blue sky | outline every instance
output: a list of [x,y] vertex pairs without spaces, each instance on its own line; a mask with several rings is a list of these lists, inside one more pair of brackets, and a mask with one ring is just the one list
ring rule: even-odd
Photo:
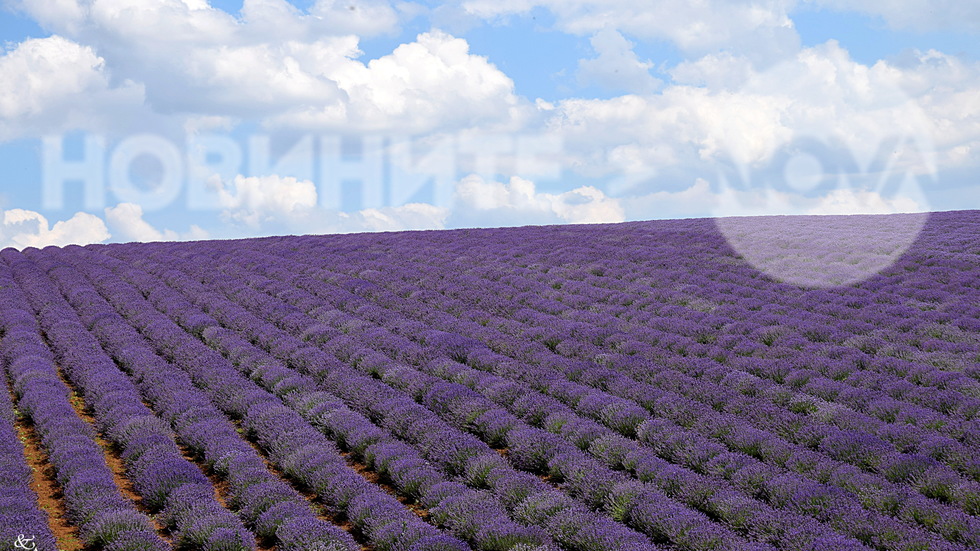
[[0,26],[5,50],[0,58],[0,246],[245,237],[260,235],[616,221],[739,214],[878,213],[980,208],[974,177],[980,165],[980,7],[954,1],[749,0],[704,2],[607,0],[469,0],[457,2],[346,0],[0,0]]

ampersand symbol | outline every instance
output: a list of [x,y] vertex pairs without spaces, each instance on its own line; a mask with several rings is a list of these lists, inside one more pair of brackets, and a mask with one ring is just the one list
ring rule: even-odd
[[14,543],[14,547],[18,549],[22,549],[28,551],[33,551],[36,549],[36,545],[34,542],[35,537],[33,536],[28,537],[21,534],[19,535]]

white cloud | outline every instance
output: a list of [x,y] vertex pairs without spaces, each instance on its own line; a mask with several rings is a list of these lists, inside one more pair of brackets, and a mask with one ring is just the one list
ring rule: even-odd
[[315,228],[316,233],[342,233],[363,232],[444,229],[449,210],[445,208],[423,203],[411,203],[395,207],[386,207],[378,209],[366,209],[351,213],[337,213],[337,219],[325,223]]
[[417,132],[482,125],[514,127],[531,107],[514,95],[514,82],[482,56],[470,55],[466,40],[438,31],[419,34],[415,42],[400,45],[390,54],[364,64],[353,60],[324,73],[332,79],[346,95],[347,100],[340,104],[313,103],[291,110],[285,114],[271,119],[271,124],[300,128],[319,128]]
[[78,25],[83,21],[88,10],[88,5],[75,0],[11,0],[6,4],[28,15],[41,25],[55,32],[70,32],[78,29]]
[[[485,57],[472,54],[466,40],[433,29],[374,61],[360,62],[359,37],[389,33],[424,8],[413,4],[350,0],[319,0],[304,12],[283,0],[245,0],[239,18],[209,6],[204,0],[20,0],[16,5],[58,36],[24,42],[0,57],[0,140],[69,128],[101,129],[144,125],[152,108],[192,134],[254,120],[277,130],[430,133],[460,137],[477,130],[529,132],[540,119],[563,140],[563,167],[592,178],[640,184],[542,194],[528,181],[461,183],[462,204],[481,224],[617,220],[659,200],[678,209],[715,197],[700,184],[683,191],[651,189],[659,174],[672,182],[715,181],[716,164],[727,162],[772,173],[771,161],[808,138],[831,145],[821,159],[846,172],[852,157],[859,173],[873,162],[884,137],[911,138],[888,165],[930,174],[933,148],[940,167],[980,168],[980,64],[935,52],[914,52],[869,66],[857,63],[835,42],[801,50],[790,18],[795,0],[754,0],[650,3],[633,0],[472,0],[461,3],[470,16],[492,19],[544,7],[555,13],[558,29],[590,38],[597,57],[580,61],[579,75],[583,81],[637,93],[614,98],[539,101],[536,108],[515,93],[514,82]],[[259,174],[226,180],[222,192],[223,221],[242,231],[324,231],[335,228],[437,227],[466,220],[463,216],[427,204],[343,213],[320,209],[312,182]],[[836,9],[860,10],[900,19],[899,5],[911,16],[892,25],[915,29],[915,17],[932,27],[955,28],[948,15],[926,13],[933,4],[915,1],[865,3],[817,0]],[[690,59],[669,71],[675,82],[665,87],[650,74],[652,63],[640,59],[625,36],[638,40],[668,40]],[[847,194],[820,193],[828,210],[912,208],[890,196],[875,200],[876,189],[853,182]],[[154,228],[134,209],[120,205],[105,213],[114,234],[151,239],[173,237],[173,231]],[[952,6],[948,11],[970,25],[972,8]],[[819,209],[812,196],[786,208]],[[458,159],[463,172],[487,172]]]
[[730,52],[718,52],[709,54],[697,59],[682,62],[669,70],[673,82],[678,85],[704,86],[710,89],[736,89],[744,85],[753,73],[753,66],[747,58],[735,55]]
[[923,110],[932,131],[931,137],[937,152],[939,167],[971,167],[980,168],[980,157],[968,154],[980,147],[980,63],[968,61],[932,50],[924,52],[911,51],[888,67],[895,86],[914,97]]
[[226,185],[224,183],[218,191],[219,202],[222,208],[222,219],[233,224],[242,225],[252,229],[258,229],[269,223],[286,223],[294,226],[307,222],[317,204],[317,193],[315,185],[311,182],[290,177],[282,177],[274,175],[255,177],[246,177],[239,175]]
[[64,131],[81,127],[103,131],[113,126],[113,122],[104,120],[103,116],[110,108],[124,117],[133,116],[143,103],[142,87],[131,82],[125,82],[118,86],[112,85],[103,59],[90,48],[57,35],[46,38],[26,40],[0,58],[0,140]]
[[[318,206],[318,192],[311,182],[273,175],[259,178],[239,176],[218,190],[223,208],[219,217],[225,224],[224,236],[265,235],[292,233],[310,234],[439,229],[447,227],[519,225],[553,223],[608,223],[624,221],[624,209],[619,200],[610,198],[596,188],[587,186],[560,193],[540,193],[533,182],[513,176],[508,183],[489,181],[473,174],[456,182],[454,199],[450,206],[416,203],[346,212]],[[120,205],[106,212],[112,229],[134,240],[147,240],[185,238],[166,231],[160,232],[142,221],[141,212],[133,205]]]
[[815,195],[807,195],[783,190],[762,188],[750,189],[738,189],[722,184],[714,187],[705,179],[698,177],[690,187],[676,191],[659,191],[635,196],[621,202],[625,209],[626,219],[655,219],[693,217],[759,216],[773,214],[798,215],[818,215],[917,213],[929,210],[928,203],[920,188],[908,182],[896,190],[871,190],[840,187]]
[[310,10],[310,14],[316,21],[314,26],[318,32],[328,32],[338,34],[352,33],[361,36],[373,36],[383,34],[390,34],[395,31],[402,18],[410,17],[417,11],[410,2],[397,3],[393,6],[385,0],[317,0]]
[[[845,174],[852,179],[844,187],[873,189],[877,179],[889,171],[927,175],[935,173],[934,152],[965,160],[964,146],[980,142],[980,94],[976,93],[980,75],[974,66],[959,67],[960,76],[935,77],[932,86],[925,85],[933,70],[930,64],[918,61],[906,68],[882,60],[871,66],[856,62],[833,40],[825,44],[800,50],[794,58],[763,70],[755,69],[742,58],[730,55],[712,55],[679,68],[685,80],[651,95],[629,95],[608,99],[568,99],[557,102],[546,112],[548,129],[561,135],[565,146],[565,166],[583,175],[610,180],[682,172],[690,176],[715,178],[720,167],[733,165],[772,178],[782,178],[782,163],[802,153],[815,155],[828,174]],[[931,63],[952,64],[956,61],[943,57]]]
[[624,211],[619,200],[607,197],[602,191],[590,186],[584,186],[558,194],[540,193],[533,182],[519,177],[511,177],[508,183],[488,181],[477,175],[469,175],[456,184],[455,199],[449,225],[513,225],[559,223],[605,223],[620,222],[624,220]]
[[394,7],[383,0],[317,0],[304,13],[285,0],[244,0],[238,18],[222,10],[210,6],[207,0],[9,0],[12,6],[32,17],[48,30],[74,36],[85,36],[102,47],[127,44],[145,51],[165,44],[171,47],[185,45],[252,44],[278,42],[289,40],[305,42],[324,36],[342,36],[347,35],[372,36],[394,33],[403,19],[415,13],[410,5]]
[[468,0],[463,2],[463,8],[469,13],[489,20],[512,14],[525,14],[535,7],[546,7],[556,16],[558,28],[579,35],[591,34],[603,29],[615,29],[639,38],[668,40],[690,55],[703,55],[718,49],[731,49],[759,61],[778,59],[798,49],[799,39],[787,10],[794,3],[790,0],[776,0],[761,2],[754,0],[710,0],[695,2],[680,0],[667,0],[655,2],[636,0]]
[[708,181],[699,177],[691,187],[677,191],[662,190],[630,198],[628,201],[623,201],[625,208],[626,219],[636,220],[643,219],[656,219],[710,216],[720,200],[718,194],[712,191]]
[[202,115],[188,117],[185,121],[183,127],[186,134],[194,136],[211,131],[222,130],[228,132],[235,126],[237,120],[229,117]]
[[926,204],[916,200],[912,195],[902,195],[891,197],[886,197],[877,192],[865,190],[836,189],[818,200],[817,204],[807,210],[807,214],[879,214],[924,212],[928,210]]
[[842,11],[854,11],[881,17],[894,29],[909,29],[917,31],[937,31],[948,30],[974,32],[980,30],[980,3],[958,0],[806,0],[807,3]]
[[192,225],[189,231],[185,233],[179,233],[170,229],[158,230],[143,218],[143,210],[141,206],[131,203],[121,203],[114,207],[106,207],[105,212],[105,219],[116,241],[135,241],[144,242],[161,241],[200,240],[208,238],[210,234],[196,225]]
[[962,155],[964,148],[980,142],[980,63],[968,61],[932,50],[923,52],[913,50],[889,61],[881,60],[870,66],[857,63],[835,41],[802,51],[795,62],[785,64],[751,78],[745,89],[760,93],[783,87],[782,95],[793,100],[791,116],[783,117],[797,132],[818,136],[829,136],[845,145],[861,165],[870,161],[887,138],[902,138],[906,147],[897,147],[892,161],[895,168],[905,168],[919,174],[932,174],[941,169],[973,165],[980,168],[980,159],[969,160]]
[[0,225],[0,247],[10,246],[18,248],[35,247],[39,248],[51,245],[60,246],[71,244],[83,244],[99,243],[109,239],[110,235],[102,219],[91,214],[79,212],[67,220],[56,222],[52,228],[46,217],[37,212],[23,209],[10,209],[2,212],[2,225]]
[[300,10],[285,0],[245,0],[239,13],[240,17],[250,30],[264,36],[303,37],[305,33],[308,22]]
[[319,207],[317,190],[312,182],[274,175],[259,177],[244,177],[239,175],[219,189],[219,201],[223,209],[219,215],[232,235],[266,235],[290,233],[320,234],[443,228],[449,212],[446,208],[423,203],[411,203],[392,207],[370,208],[352,212],[345,212]]
[[347,58],[357,54],[357,37],[323,38],[310,43],[288,41],[272,44],[238,45],[220,45],[208,48],[189,48],[183,62],[176,66],[169,59],[156,61],[160,72],[153,76],[145,74],[141,77],[153,83],[148,86],[148,97],[159,109],[174,109],[190,113],[222,114],[250,118],[273,115],[298,105],[319,105],[342,106],[347,98],[334,81],[319,72],[354,62]]
[[636,93],[651,93],[661,86],[661,82],[649,73],[655,65],[649,61],[640,61],[633,49],[633,44],[615,29],[602,29],[593,35],[590,42],[597,54],[595,58],[579,60],[579,80],[583,83],[595,83],[605,88]]
[[569,158],[566,164],[582,174],[593,177],[612,176],[622,172],[650,172],[676,165],[701,166],[723,154],[731,154],[741,162],[753,162],[768,158],[774,149],[791,138],[792,132],[782,118],[791,100],[779,96],[748,93],[713,92],[703,88],[684,86],[670,86],[657,96],[623,96],[606,100],[573,99],[559,101],[548,122],[549,130],[562,135]]
[[393,32],[401,20],[419,11],[406,4],[393,7],[387,2],[370,0],[320,0],[304,12],[283,0],[248,0],[243,4],[240,20],[201,1],[151,0],[138,4],[131,0],[41,0],[19,3],[20,8],[48,27],[100,52],[99,64],[111,68],[113,82],[125,79],[143,87],[147,104],[158,113],[189,117],[220,116],[263,121],[273,126],[311,130],[377,130],[421,132],[443,127],[457,128],[478,124],[512,124],[528,106],[513,93],[513,82],[483,57],[470,55],[467,42],[438,31],[420,34],[415,41],[399,46],[390,54],[366,63],[358,61],[360,37]]
[[711,193],[704,202],[711,206],[711,216],[758,216],[770,214],[804,215],[882,214],[923,212],[930,210],[920,187],[908,183],[899,190],[892,191],[857,189],[839,187],[815,196],[763,188],[740,190],[725,187],[719,193]]

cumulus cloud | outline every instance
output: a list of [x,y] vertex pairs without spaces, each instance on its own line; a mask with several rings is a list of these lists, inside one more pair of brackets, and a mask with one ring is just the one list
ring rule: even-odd
[[227,183],[220,183],[219,200],[222,210],[219,217],[227,226],[230,235],[270,235],[280,233],[304,233],[308,234],[411,230],[416,229],[442,229],[449,212],[448,208],[422,203],[413,203],[347,212],[318,206],[319,196],[315,185],[309,181],[275,175],[259,177],[246,177],[239,175]]
[[816,195],[807,195],[768,188],[760,188],[745,190],[725,188],[707,198],[706,203],[712,205],[711,214],[715,216],[757,216],[775,213],[788,214],[844,215],[849,214],[885,214],[926,212],[929,207],[920,187],[909,181],[899,190],[873,190],[838,187]]
[[324,73],[346,94],[346,101],[340,104],[308,104],[271,119],[269,124],[297,128],[322,128],[375,131],[418,132],[452,128],[462,128],[483,124],[500,127],[518,126],[529,106],[514,94],[514,82],[482,56],[472,55],[465,40],[440,31],[419,34],[415,42],[400,45],[390,54],[364,64],[350,61]]
[[416,10],[407,4],[394,7],[387,2],[372,0],[339,1],[319,0],[303,12],[284,0],[252,0],[244,2],[239,19],[202,1],[153,0],[139,4],[121,0],[31,0],[18,3],[19,8],[50,29],[99,51],[99,64],[112,68],[112,81],[134,81],[144,90],[146,103],[157,113],[189,117],[214,116],[259,120],[273,126],[309,130],[377,130],[417,132],[443,127],[459,128],[477,124],[504,124],[517,118],[526,107],[513,92],[513,82],[484,58],[469,53],[467,41],[434,30],[367,64],[360,60],[359,38],[395,31],[403,18],[412,17]]
[[640,0],[466,0],[461,4],[465,12],[473,16],[491,20],[514,14],[526,14],[536,7],[547,8],[556,16],[558,27],[568,32],[584,35],[609,27],[638,37],[670,41],[688,55],[698,57],[720,49],[762,61],[778,60],[793,53],[799,46],[799,38],[792,21],[793,11],[809,7],[862,13],[881,18],[892,28],[920,31],[950,31],[973,32],[980,30],[980,4],[955,0],[767,0],[709,0],[697,2],[670,0],[651,2]]
[[3,211],[0,220],[0,246],[22,248],[30,247],[61,246],[72,244],[81,244],[100,243],[110,238],[110,234],[103,220],[95,215],[79,212],[67,220],[59,221],[51,226],[47,218],[37,212],[23,209],[12,209]]
[[885,214],[925,212],[929,210],[929,204],[921,188],[911,181],[907,181],[898,189],[861,189],[845,187],[838,187],[816,194],[808,195],[785,190],[767,188],[741,189],[722,184],[713,184],[703,178],[697,178],[693,184],[686,188],[674,191],[663,190],[635,196],[622,201],[627,219],[702,217],[760,216],[769,214],[804,215]]
[[310,217],[317,204],[317,193],[315,185],[310,181],[274,175],[253,177],[238,175],[230,182],[221,184],[218,194],[219,203],[223,210],[221,215],[222,219],[233,224],[245,226],[252,229],[260,229],[264,224],[273,223],[302,224]]
[[143,218],[143,210],[141,206],[133,203],[121,203],[113,207],[106,207],[105,212],[105,218],[115,240],[128,242],[135,241],[143,242],[162,241],[195,240],[207,239],[210,234],[196,225],[192,225],[188,232],[181,233],[168,229],[159,230]]
[[322,225],[317,228],[318,232],[327,233],[341,233],[391,231],[443,229],[450,211],[446,208],[423,203],[410,203],[400,206],[375,209],[365,209],[352,213],[339,212],[334,220],[328,220]]
[[[937,171],[936,158],[955,157],[964,163],[979,135],[976,84],[980,77],[975,67],[933,52],[904,66],[882,60],[870,66],[858,63],[835,41],[800,50],[791,60],[760,70],[735,56],[713,54],[677,69],[684,78],[656,94],[623,96],[607,99],[568,99],[557,102],[546,113],[548,129],[564,137],[565,165],[583,176],[614,182],[626,180],[638,185],[609,188],[614,195],[640,195],[656,191],[650,185],[664,185],[658,176],[670,175],[675,182],[700,177],[715,181],[720,170],[733,169],[746,186],[792,187],[792,163],[798,158],[815,158],[817,178],[843,175],[845,188],[874,190],[883,180],[905,172],[929,179]],[[957,70],[931,68],[934,64],[947,65]],[[945,73],[928,83],[933,71]],[[828,190],[818,185],[811,195]]]
[[408,18],[417,12],[417,8],[408,2],[395,3],[395,5],[385,0],[317,0],[308,11],[315,22],[313,26],[317,32],[345,33],[352,33],[362,36],[373,36],[393,33],[403,19]]
[[668,40],[689,55],[703,55],[718,49],[732,50],[747,55],[760,62],[780,58],[799,47],[799,39],[788,13],[793,2],[786,0],[763,2],[752,0],[712,0],[697,2],[670,0],[654,2],[635,0],[468,0],[463,2],[464,9],[469,13],[482,18],[493,19],[512,14],[525,14],[535,7],[545,7],[554,14],[560,29],[574,34],[587,35],[605,29],[615,29],[639,38]]
[[26,40],[0,57],[0,140],[37,136],[45,133],[65,131],[79,127],[103,131],[115,125],[103,117],[110,108],[123,116],[133,116],[143,103],[143,87],[128,81],[115,85],[111,84],[104,59],[95,54],[92,48],[56,35],[46,38]]
[[548,122],[549,130],[563,136],[569,166],[589,177],[610,177],[629,169],[633,172],[655,171],[674,165],[698,166],[724,152],[733,154],[741,161],[749,162],[767,158],[778,145],[787,141],[793,135],[780,116],[790,101],[777,95],[715,93],[703,88],[671,85],[660,94],[649,96],[627,95],[606,100],[572,99],[559,101]]
[[980,63],[968,61],[933,50],[923,51],[911,50],[889,63],[890,75],[896,87],[913,97],[922,109],[932,131],[930,136],[937,153],[937,166],[949,168],[980,168],[980,156],[976,155],[980,148]]
[[595,58],[579,60],[579,79],[581,83],[595,83],[608,89],[639,93],[647,93],[655,91],[662,82],[651,75],[650,71],[655,65],[649,61],[640,61],[633,49],[633,44],[615,29],[602,29],[593,35],[590,42],[597,54]]
[[684,61],[673,67],[668,71],[674,83],[680,85],[702,86],[711,89],[726,89],[733,90],[743,86],[753,72],[753,66],[747,58],[727,52],[715,52],[696,59]]
[[534,182],[518,177],[511,177],[508,183],[489,181],[478,175],[469,175],[457,183],[453,208],[449,221],[451,226],[494,225],[514,225],[564,223],[605,223],[620,222],[624,220],[624,211],[618,200],[606,196],[602,191],[590,186],[584,186],[566,192],[555,194],[537,192]]
[[703,178],[699,178],[690,187],[676,191],[660,190],[633,197],[627,201],[623,201],[626,219],[655,219],[711,216],[716,211],[720,198],[717,192],[713,191],[709,182]]
[[[219,217],[226,225],[226,236],[302,233],[310,234],[435,229],[450,227],[517,225],[559,223],[611,223],[625,220],[623,204],[593,187],[583,186],[561,193],[539,192],[533,182],[515,176],[505,183],[487,180],[477,175],[470,175],[455,183],[452,202],[446,206],[418,202],[346,212],[318,205],[318,192],[312,182],[274,175],[256,178],[239,176],[223,185],[219,191],[222,208]],[[161,232],[142,222],[142,213],[132,205],[121,205],[107,211],[110,227],[136,240],[187,238],[167,231]]]
[[865,190],[837,189],[818,200],[817,204],[807,210],[807,214],[880,214],[925,212],[928,208],[926,203],[917,200],[912,196],[901,196],[887,197],[878,192]]
[[285,0],[243,0],[239,18],[212,6],[205,0],[10,0],[12,5],[54,31],[81,34],[91,33],[98,27],[115,30],[119,38],[140,38],[151,41],[174,41],[215,39],[215,43],[226,43],[231,40],[304,39],[317,35],[354,33],[363,36],[392,33],[401,21],[401,12],[383,0],[315,0],[306,12],[298,10]]
[[980,30],[980,4],[955,0],[806,0],[807,3],[842,11],[854,11],[880,17],[886,21],[890,27],[898,29],[909,29],[917,31],[935,31],[948,30],[974,32]]
[[[479,157],[480,147],[457,156],[462,173],[485,173],[486,179],[468,178],[457,185],[458,211],[420,204],[347,213],[321,209],[313,182],[260,173],[218,181],[220,220],[242,232],[373,230],[480,223],[487,225],[621,220],[659,202],[671,212],[691,212],[699,202],[719,200],[706,182],[716,183],[719,163],[743,169],[777,199],[800,212],[910,209],[914,206],[876,188],[878,174],[906,170],[923,176],[952,165],[966,174],[980,165],[980,64],[936,52],[913,52],[871,65],[857,64],[837,42],[801,49],[791,18],[798,1],[708,0],[703,2],[614,0],[467,0],[459,5],[470,17],[493,19],[544,7],[555,13],[557,29],[590,38],[596,55],[579,63],[580,82],[632,93],[615,98],[538,101],[537,108],[516,94],[513,81],[486,58],[472,53],[466,40],[434,29],[372,61],[360,61],[360,37],[390,33],[424,7],[378,0],[319,0],[300,10],[285,0],[245,0],[238,17],[212,7],[204,0],[11,0],[56,36],[26,41],[0,56],[0,140],[70,128],[95,130],[143,123],[151,111],[180,120],[176,126],[192,134],[233,127],[245,119],[279,131],[389,132],[462,138],[475,131],[533,132],[538,122],[562,142],[562,167],[606,184],[546,194],[529,181],[505,176],[540,177],[499,162],[504,179],[462,157]],[[879,14],[897,28],[967,28],[975,19],[972,8],[950,5],[946,15],[922,2],[812,0],[825,7]],[[816,186],[808,193],[771,184],[788,173],[780,163],[801,149],[814,155],[828,173],[868,175],[836,189]],[[168,239],[187,235],[152,227],[133,206],[122,204],[105,211],[114,235],[131,240]],[[667,71],[674,81],[666,86],[651,75],[652,63],[637,57],[629,39],[670,41],[688,60]],[[704,182],[682,190],[675,186],[698,179]]]

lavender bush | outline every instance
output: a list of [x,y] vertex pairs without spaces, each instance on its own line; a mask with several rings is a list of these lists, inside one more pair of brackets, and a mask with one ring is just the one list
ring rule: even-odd
[[[978,212],[933,213],[915,244],[877,275],[839,287],[808,287],[769,278],[736,252],[710,220],[331,236],[7,250],[0,253],[0,360],[9,397],[0,395],[0,517],[3,546],[31,533],[39,549],[54,549],[53,537],[34,493],[14,423],[18,414],[31,424],[49,458],[68,517],[88,546],[106,549],[251,549],[261,545],[286,550],[352,551],[366,545],[382,551],[798,550],[966,551],[980,547],[980,219]],[[139,503],[124,497],[106,464],[99,436],[119,455]],[[79,418],[74,408],[83,407],[94,423]]]

